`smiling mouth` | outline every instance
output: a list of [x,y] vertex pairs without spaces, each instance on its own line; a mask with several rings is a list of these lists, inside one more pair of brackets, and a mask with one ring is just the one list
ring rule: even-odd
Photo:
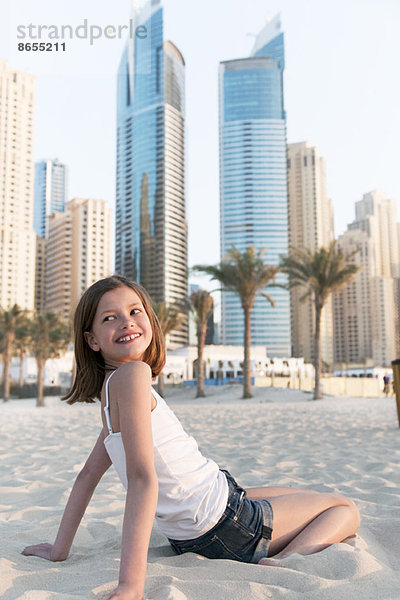
[[134,333],[136,334],[132,334],[124,336],[120,338],[115,342],[117,343],[125,343],[133,340],[141,336],[143,334],[139,333]]

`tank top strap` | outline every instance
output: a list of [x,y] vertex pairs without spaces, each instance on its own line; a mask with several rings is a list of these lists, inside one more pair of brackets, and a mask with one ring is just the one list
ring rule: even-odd
[[153,397],[157,402],[158,403],[159,401],[163,401],[163,399],[153,387],[151,387],[151,392]]
[[109,376],[106,381],[105,388],[106,402],[104,407],[104,411],[108,429],[110,434],[112,434],[113,433],[111,423],[109,407],[109,381],[114,373],[116,372],[114,370]]

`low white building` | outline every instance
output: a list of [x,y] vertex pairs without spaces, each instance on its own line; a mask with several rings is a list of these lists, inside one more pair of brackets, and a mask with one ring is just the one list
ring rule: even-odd
[[[312,365],[304,363],[304,358],[268,358],[265,346],[251,346],[250,358],[251,377],[276,376],[289,376],[312,377],[314,371]],[[243,362],[244,352],[242,346],[224,345],[206,345],[204,351],[205,379],[232,378],[241,377],[243,373]],[[195,378],[195,366],[197,359],[197,346],[191,345],[168,351],[164,372],[166,382],[172,382],[176,383],[183,380],[191,380]]]
[[383,379],[384,376],[388,374],[391,379],[393,376],[393,372],[391,368],[369,366],[371,367],[357,366],[347,368],[334,370],[333,375],[335,377],[362,377]]
[[[56,385],[66,388],[71,385],[73,364],[73,350],[70,348],[66,353],[59,358],[49,359],[46,361],[44,369],[44,386]],[[25,356],[23,360],[23,379],[24,383],[36,383],[37,379],[37,364],[34,356]],[[20,361],[19,357],[13,357],[11,361],[10,370],[10,381],[15,383],[19,382],[20,374]],[[0,364],[0,378],[2,378],[4,365]]]
[[[267,358],[265,346],[251,346],[251,353],[250,368],[252,377],[289,377],[312,378],[314,374],[313,365],[304,363],[304,358]],[[237,378],[243,376],[243,358],[244,354],[242,346],[208,345],[204,349],[204,355],[205,379],[214,379]],[[197,358],[197,345],[190,345],[167,351],[166,364],[164,370],[165,382],[175,384],[195,379],[195,370]],[[67,388],[71,385],[73,365],[73,347],[71,343],[68,351],[58,359],[47,359],[44,371],[44,382],[46,386],[57,385]],[[36,360],[31,356],[25,356],[23,363],[23,379],[25,383],[34,383],[37,379],[37,369]],[[20,359],[15,357],[11,360],[10,376],[11,382],[18,382],[20,373]],[[0,377],[1,379],[3,366],[0,362]]]

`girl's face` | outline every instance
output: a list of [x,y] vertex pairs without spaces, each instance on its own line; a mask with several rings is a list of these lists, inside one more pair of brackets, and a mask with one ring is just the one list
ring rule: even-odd
[[126,286],[122,286],[104,293],[99,302],[90,332],[84,334],[87,342],[92,350],[101,352],[106,365],[117,367],[127,362],[143,359],[144,354],[152,339],[152,331],[150,321],[139,296],[135,291]]

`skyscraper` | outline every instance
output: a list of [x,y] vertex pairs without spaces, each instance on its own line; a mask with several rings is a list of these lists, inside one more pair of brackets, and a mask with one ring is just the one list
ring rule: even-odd
[[35,85],[34,77],[10,67],[5,60],[0,59],[0,228],[0,306],[6,309],[17,303],[23,309],[33,310],[34,306],[35,272],[35,256],[36,240],[33,228],[33,144]]
[[[327,247],[334,240],[333,209],[332,202],[328,197],[326,183],[326,167],[324,158],[320,156],[317,148],[312,146],[309,142],[288,144],[288,179],[289,201],[289,239],[290,247],[306,249],[315,251],[322,247]],[[313,300],[309,298],[304,302],[299,301],[306,291],[304,287],[300,286],[291,289],[291,314],[292,352],[293,356],[303,356],[307,362],[312,362],[314,358],[314,347],[315,313]],[[322,311],[320,344],[322,360],[330,366],[333,362],[333,325],[332,302],[330,297]]]
[[[179,303],[187,297],[187,231],[185,201],[184,140],[185,122],[184,108],[185,96],[185,64],[181,53],[172,42],[163,40],[163,9],[159,0],[148,0],[141,8],[133,10],[132,18],[136,33],[133,39],[128,40],[121,59],[118,75],[117,126],[116,221],[116,246],[115,263],[116,271],[143,284],[156,302]],[[170,334],[169,341],[171,345],[186,344],[188,338],[187,317],[182,328]]]
[[100,279],[110,275],[111,227],[111,210],[105,200],[75,198],[66,203],[66,212],[54,213],[49,216],[46,252],[45,311],[57,312],[62,319],[67,322],[71,315],[81,295],[91,284]]
[[[337,248],[347,256],[356,252],[352,260],[360,269],[352,282],[333,294],[334,328],[334,361],[337,365],[342,363],[367,364],[372,358],[372,320],[375,316],[372,309],[371,296],[371,283],[375,276],[374,262],[373,258],[374,252],[374,242],[365,232],[359,229],[353,230],[348,229],[337,239]],[[381,360],[376,364],[381,366]]]
[[362,199],[356,203],[356,219],[348,226],[348,230],[338,239],[338,247],[347,253],[354,250],[360,250],[353,260],[364,268],[357,273],[356,280],[334,295],[334,345],[336,362],[362,362],[369,359],[377,366],[389,366],[399,350],[399,337],[398,288],[400,261],[396,201],[387,198],[383,192],[375,190],[364,195]]
[[395,200],[387,198],[384,192],[380,190],[373,190],[363,196],[362,200],[356,202],[355,207],[356,216],[355,220],[349,225],[349,229],[360,229],[367,232],[370,237],[375,241],[376,268],[381,276],[400,277],[400,258],[397,217],[397,208]]
[[56,212],[63,212],[65,209],[65,204],[67,200],[67,167],[56,159],[45,160],[35,163],[34,223],[34,230],[39,237],[47,237],[47,223],[49,215]]
[[[250,57],[220,62],[219,81],[220,194],[220,216],[221,260],[233,245],[243,252],[249,245],[268,249],[265,258],[268,263],[274,265],[279,264],[279,255],[288,253],[288,210],[287,187],[286,124],[283,93],[284,47],[284,35],[281,29],[279,16],[268,22],[257,37]],[[289,291],[278,288],[267,290],[275,301],[275,308],[271,307],[263,296],[257,296],[253,309],[251,329],[252,343],[266,346],[269,356],[289,356],[291,349]],[[232,293],[223,292],[221,307],[221,322],[222,344],[242,345],[244,329],[243,315],[239,299]],[[285,276],[278,274],[277,281],[281,283],[286,281]]]

